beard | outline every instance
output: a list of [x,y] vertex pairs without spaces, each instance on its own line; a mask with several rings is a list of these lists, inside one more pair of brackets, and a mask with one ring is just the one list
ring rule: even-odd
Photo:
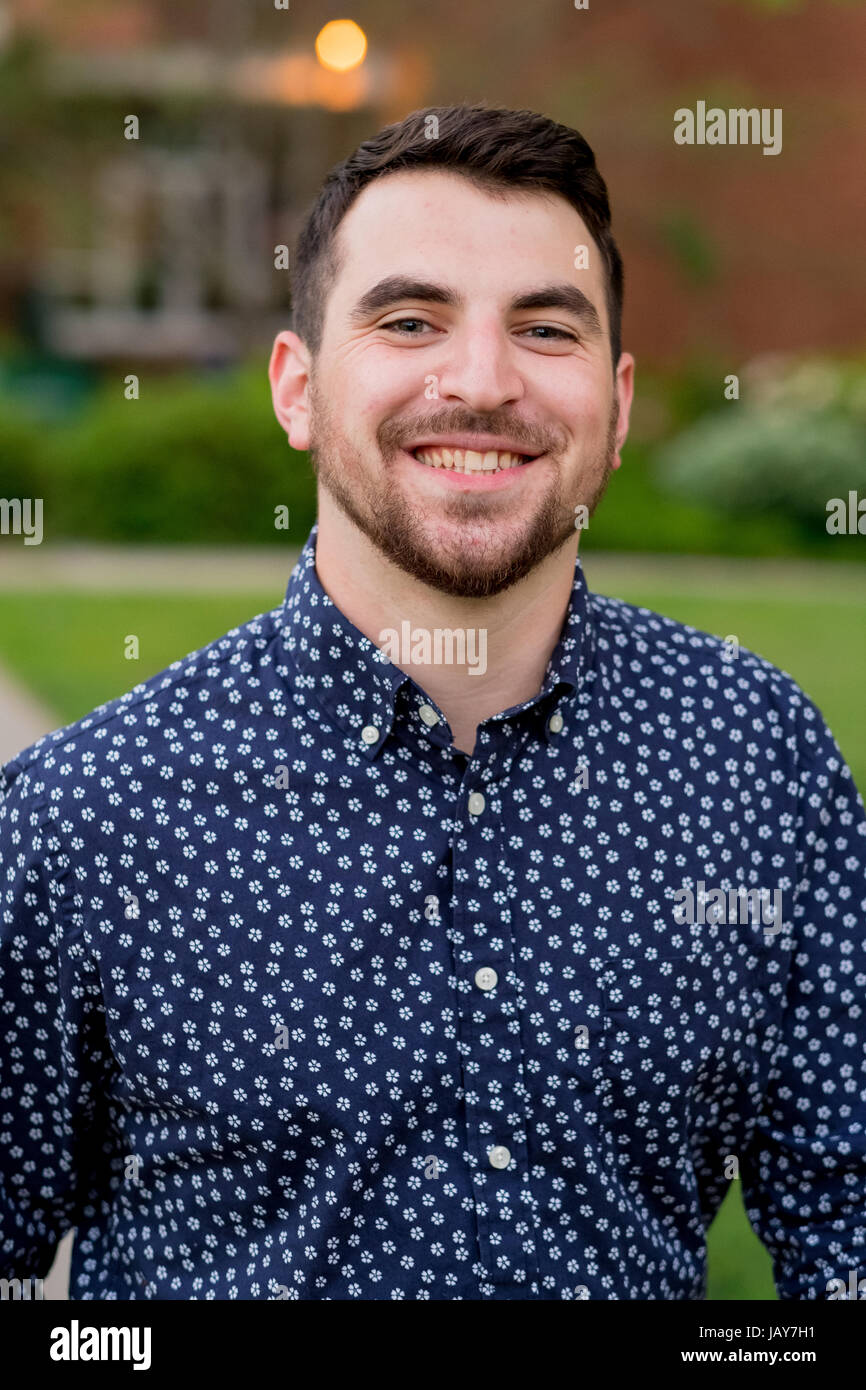
[[[614,467],[618,402],[614,395],[604,443],[598,454],[587,461],[569,498],[564,496],[555,450],[537,437],[529,441],[526,428],[495,414],[484,417],[467,412],[427,417],[424,421],[383,424],[376,435],[386,469],[374,479],[365,469],[363,456],[337,427],[315,385],[311,381],[311,462],[318,482],[377,550],[406,574],[433,589],[453,597],[472,599],[490,598],[514,585],[575,536],[575,507],[584,505],[590,517],[603,497]],[[437,536],[429,515],[404,495],[389,467],[405,441],[422,434],[441,435],[456,431],[503,434],[525,443],[529,453],[544,447],[554,471],[538,497],[533,492],[531,512],[514,519],[501,516],[494,495],[477,492],[450,492],[442,498],[441,517],[456,533],[447,540]]]

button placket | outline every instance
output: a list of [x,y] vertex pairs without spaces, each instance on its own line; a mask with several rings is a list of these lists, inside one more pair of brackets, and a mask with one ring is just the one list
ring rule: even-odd
[[[506,901],[506,883],[499,866],[504,842],[499,787],[508,776],[514,756],[514,737],[497,726],[469,759],[458,801],[464,809],[454,839],[454,882],[460,889],[454,920],[463,949],[455,948],[461,1038],[464,1046],[467,1136],[474,1159],[474,1189],[480,1256],[489,1284],[498,1289],[526,1288],[538,1274],[537,1250],[531,1234],[533,1205],[530,1185],[526,1106],[527,1089],[519,1022],[519,982],[516,976],[511,920],[496,904]],[[482,888],[478,882],[479,871],[487,874]]]
[[[497,1287],[525,1287],[538,1271],[532,1245],[526,1250],[528,1159],[524,1097],[526,1093],[518,1015],[518,992],[513,970],[513,942],[508,918],[496,920],[494,903],[501,899],[499,874],[493,875],[499,856],[497,785],[487,777],[489,766],[486,762],[479,773],[477,764],[468,771],[475,785],[472,792],[462,791],[466,813],[463,833],[455,837],[455,881],[463,886],[461,921],[465,950],[458,958],[459,1004],[466,1059],[466,1108],[468,1133],[476,1164],[475,1183],[480,1253],[489,1281]],[[483,888],[475,886],[480,845],[487,846],[487,879]],[[486,794],[475,791],[481,781]]]

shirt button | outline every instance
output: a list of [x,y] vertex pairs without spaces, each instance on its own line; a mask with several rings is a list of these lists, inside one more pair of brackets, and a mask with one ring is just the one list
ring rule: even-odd
[[548,727],[551,733],[558,733],[562,730],[564,721],[562,715],[558,713],[554,713],[549,720]]
[[489,1151],[488,1156],[490,1165],[496,1169],[503,1169],[507,1167],[511,1160],[511,1155],[509,1149],[504,1146],[496,1146]]
[[468,807],[469,813],[476,816],[481,814],[485,807],[485,799],[482,793],[478,792],[472,792],[468,798]]
[[423,722],[429,727],[435,726],[439,721],[439,717],[435,710],[428,704],[424,704],[419,707],[418,713]]
[[361,733],[361,738],[366,744],[371,745],[378,741],[379,735],[379,730],[374,726],[369,725],[364,727]]
[[474,977],[475,983],[478,988],[486,992],[494,989],[498,982],[498,973],[491,967],[482,967],[477,970]]

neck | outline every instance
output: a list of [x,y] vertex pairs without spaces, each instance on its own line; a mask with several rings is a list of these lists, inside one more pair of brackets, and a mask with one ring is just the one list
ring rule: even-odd
[[322,587],[344,616],[378,647],[384,647],[394,664],[411,677],[447,718],[457,749],[473,753],[478,723],[538,694],[551,656],[560,636],[572,591],[579,533],[512,587],[490,598],[468,599],[446,595],[414,579],[385,558],[344,514],[320,493],[315,569]]

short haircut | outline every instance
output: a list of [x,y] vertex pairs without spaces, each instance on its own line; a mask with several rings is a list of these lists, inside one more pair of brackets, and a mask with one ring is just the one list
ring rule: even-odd
[[615,371],[620,356],[623,285],[623,261],[611,232],[611,217],[606,185],[596,167],[593,150],[577,131],[531,111],[491,108],[482,103],[423,108],[384,128],[329,172],[297,238],[293,263],[292,310],[294,329],[315,358],[321,344],[327,296],[339,270],[335,239],[340,223],[363,189],[376,178],[396,172],[430,169],[458,172],[481,189],[504,194],[513,189],[558,194],[573,206],[581,216],[603,258],[612,359]]

